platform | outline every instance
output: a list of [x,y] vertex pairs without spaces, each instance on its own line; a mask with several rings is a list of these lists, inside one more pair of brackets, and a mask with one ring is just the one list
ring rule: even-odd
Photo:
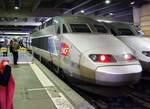
[[45,88],[42,85],[36,76],[33,70],[29,64],[23,65],[23,64],[21,65],[13,66],[12,71],[14,76],[15,82],[15,86],[14,103],[14,109],[43,109],[41,108],[48,109],[56,109],[47,93]]
[[[32,62],[33,56],[31,52],[31,54],[27,53],[27,52],[26,48],[20,48],[18,51],[18,56],[19,54],[18,59],[18,63],[27,63]],[[3,56],[3,53],[0,48],[0,61],[3,59],[8,59],[10,63],[13,63],[13,57],[12,52],[11,54],[9,48],[7,51],[7,56]]]
[[14,109],[93,109],[95,108],[91,105],[79,95],[69,87],[63,81],[58,78],[49,70],[43,65],[38,61],[35,59],[31,62],[33,63],[30,63],[15,65],[12,64],[12,70],[15,81],[15,92],[13,101],[14,107]]

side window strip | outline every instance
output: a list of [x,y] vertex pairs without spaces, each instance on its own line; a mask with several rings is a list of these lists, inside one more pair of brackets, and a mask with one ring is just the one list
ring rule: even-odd
[[63,23],[63,33],[67,33],[67,30],[65,25]]
[[60,27],[58,25],[57,34],[60,34]]

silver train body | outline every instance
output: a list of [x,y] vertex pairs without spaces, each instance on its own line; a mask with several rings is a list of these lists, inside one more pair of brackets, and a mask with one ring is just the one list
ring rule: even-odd
[[140,62],[144,71],[150,71],[150,38],[148,36],[144,36],[143,33],[142,35],[140,29],[136,27],[133,25],[124,23],[116,22],[111,22],[113,23],[108,23],[108,26],[113,30],[111,30],[114,35],[119,39],[125,43],[126,45],[132,49],[136,57]]
[[38,54],[57,67],[57,70],[60,74],[60,68],[68,79],[75,80],[79,83],[86,83],[99,85],[112,86],[116,86],[129,84],[138,82],[141,76],[142,69],[140,64],[133,55],[133,52],[122,42],[118,39],[112,35],[105,25],[94,20],[86,17],[80,16],[64,16],[60,17],[55,17],[45,24],[40,27],[42,29],[36,29],[31,33],[32,41],[32,49],[34,53]]

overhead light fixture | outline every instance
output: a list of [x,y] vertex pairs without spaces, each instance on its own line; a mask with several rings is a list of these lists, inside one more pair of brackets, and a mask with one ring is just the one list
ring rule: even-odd
[[6,19],[2,17],[1,20],[4,21]]
[[96,21],[101,22],[105,22],[110,23],[114,21],[105,20],[102,20],[99,19]]
[[134,1],[130,3],[131,5],[135,4],[135,1]]
[[14,9],[17,10],[19,9],[19,0],[14,0]]
[[105,0],[106,5],[107,4],[110,4],[110,0]]
[[17,22],[18,20],[17,16],[16,18],[15,16],[14,21]]
[[2,34],[16,34],[27,35],[31,33],[26,32],[5,32]]
[[17,6],[15,6],[14,9],[18,10],[20,8]]
[[82,13],[85,13],[85,11],[83,10],[79,11]]
[[109,15],[115,15],[113,13],[109,13]]

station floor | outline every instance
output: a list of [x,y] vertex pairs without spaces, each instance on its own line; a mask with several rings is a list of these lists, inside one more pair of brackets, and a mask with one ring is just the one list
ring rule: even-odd
[[[13,105],[14,103],[14,109],[56,109],[56,108],[52,102],[44,87],[41,83],[37,77],[35,73],[31,67],[31,64],[21,64],[23,65],[18,65],[16,66],[12,65],[12,70],[15,81],[15,89]],[[37,66],[34,64],[32,64],[32,66]]]

